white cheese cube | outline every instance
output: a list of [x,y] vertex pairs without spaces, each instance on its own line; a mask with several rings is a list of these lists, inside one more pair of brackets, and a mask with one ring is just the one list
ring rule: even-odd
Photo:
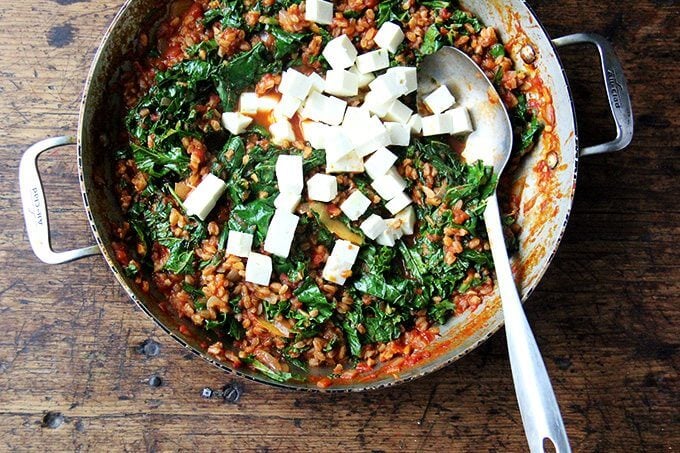
[[455,99],[446,86],[442,85],[426,97],[424,99],[425,103],[434,114],[438,114],[445,111],[449,108],[455,103]]
[[341,69],[337,70],[332,69],[327,71],[326,75],[324,91],[330,94],[347,97],[358,95],[358,77],[354,74],[348,71]]
[[385,49],[379,49],[358,56],[356,59],[356,66],[359,72],[363,74],[380,70],[389,67],[389,52]]
[[397,160],[397,156],[386,148],[383,147],[378,150],[365,161],[365,170],[372,179],[376,179],[386,174]]
[[244,115],[238,112],[223,112],[222,115],[222,125],[231,133],[235,135],[243,134],[252,121],[251,117]]
[[342,124],[343,130],[344,128],[349,135],[354,131],[362,130],[370,120],[371,113],[366,107],[356,107],[350,106],[346,109]]
[[363,159],[358,155],[356,151],[352,151],[337,161],[330,161],[326,160],[326,173],[360,173],[364,171]]
[[280,119],[289,119],[293,117],[300,106],[302,102],[301,100],[288,95],[282,95],[281,99],[276,106],[273,111],[275,118]]
[[449,110],[443,114],[450,121],[450,134],[454,135],[470,133],[474,130],[470,119],[468,110],[464,107],[460,106]]
[[348,37],[344,33],[328,43],[322,52],[322,54],[329,64],[334,69],[345,69],[353,65],[357,57],[357,51],[356,49]]
[[215,206],[220,197],[227,187],[224,181],[210,173],[208,173],[199,184],[196,188],[191,191],[183,203],[187,215],[191,216],[195,215],[204,221],[205,219]]
[[410,129],[412,134],[419,134],[422,130],[422,117],[418,114],[413,114],[410,118],[407,123]]
[[274,144],[282,146],[287,143],[291,143],[295,141],[295,135],[292,126],[289,121],[284,118],[270,125],[269,130],[272,136],[271,140]]
[[303,161],[302,156],[292,155],[279,155],[275,166],[275,170],[278,184],[279,192],[284,193],[294,193],[298,194],[302,192],[304,183],[303,174]]
[[405,181],[398,173],[395,167],[392,167],[386,174],[379,177],[372,182],[371,185],[381,198],[388,201],[400,194],[407,186]]
[[401,229],[401,221],[393,218],[391,219],[386,219],[387,229],[376,238],[376,242],[381,245],[392,247],[395,245],[396,241],[402,237],[403,233]]
[[403,41],[405,36],[400,26],[391,22],[385,22],[380,28],[374,38],[375,43],[381,48],[387,50],[392,53],[396,53],[398,47]]
[[248,255],[245,272],[245,281],[264,286],[268,286],[270,282],[272,271],[272,261],[270,256],[252,252]]
[[412,203],[411,199],[406,193],[402,192],[388,202],[385,206],[393,215],[398,213]]
[[307,181],[307,193],[310,200],[313,200],[325,202],[329,202],[337,196],[337,182],[336,177],[328,174],[317,173]]
[[305,5],[305,20],[317,23],[318,24],[323,24],[327,25],[332,23],[333,19],[333,6],[332,2],[320,0],[306,0]]
[[300,123],[303,136],[306,141],[310,143],[311,147],[315,149],[325,149],[325,138],[331,126],[325,124],[309,120],[305,120]]
[[289,255],[290,249],[298,223],[299,217],[285,210],[277,209],[274,214],[268,228],[264,244],[264,250],[275,255],[285,258]]
[[304,100],[308,95],[312,85],[312,80],[303,74],[291,68],[282,74],[281,82],[278,88],[280,93],[302,100]]
[[452,130],[451,117],[447,115],[437,114],[423,117],[422,118],[422,132],[423,136],[429,136],[443,134],[449,134]]
[[239,112],[246,114],[256,114],[258,110],[258,97],[256,93],[252,92],[245,92],[240,95],[239,104]]
[[418,85],[417,82],[417,69],[414,67],[397,66],[388,69],[386,73],[391,75],[396,78],[398,82],[403,88],[404,94],[408,94],[416,91]]
[[386,101],[391,99],[394,100],[405,93],[405,87],[399,83],[397,76],[391,73],[387,73],[377,77],[368,85],[372,92],[374,92],[379,99]]
[[325,96],[315,91],[313,91],[307,99],[304,107],[301,113],[304,117],[323,122],[332,125],[339,125],[342,121],[347,103],[339,98],[331,96]]
[[397,146],[408,146],[410,142],[410,128],[406,124],[395,122],[385,122],[384,125],[389,134],[391,144]]
[[375,78],[375,77],[371,72],[363,74],[355,66],[351,66],[348,71],[358,76],[358,86],[360,89],[368,86]]
[[364,157],[383,147],[388,146],[391,144],[389,133],[381,121],[376,117],[374,116],[360,128],[350,133],[350,136],[355,146],[355,149],[359,157]]
[[385,120],[399,123],[406,124],[412,115],[413,111],[399,100],[395,100],[390,106],[387,111],[384,118]]
[[401,229],[404,235],[411,235],[414,233],[414,229],[416,218],[415,211],[412,206],[409,206],[405,209],[404,209],[395,215],[396,219],[401,221]]
[[364,98],[364,102],[362,106],[368,109],[372,113],[380,117],[384,117],[393,103],[395,99],[391,98],[386,98],[380,95],[375,92],[371,91],[366,94]]
[[273,111],[276,107],[278,105],[279,101],[278,97],[272,96],[263,96],[257,98],[257,107],[258,111],[262,111],[267,112]]
[[355,221],[367,210],[371,203],[371,202],[361,191],[357,189],[349,195],[345,201],[340,206],[340,208],[350,220]]
[[344,240],[337,240],[322,272],[322,277],[329,282],[340,284],[344,284],[346,280],[351,274],[351,269],[355,262],[359,252],[359,246],[355,245],[348,241]]
[[226,249],[226,253],[229,254],[241,257],[248,257],[249,253],[251,252],[253,240],[253,235],[251,234],[230,230],[228,234]]
[[318,73],[314,72],[313,72],[307,77],[310,79],[311,83],[311,90],[321,92],[323,92],[325,87],[325,81]]
[[328,129],[328,133],[325,140],[325,146],[326,158],[328,161],[335,162],[341,159],[354,149],[354,146],[346,132],[341,126],[332,126]]
[[388,228],[387,224],[383,218],[375,214],[373,214],[361,223],[360,228],[368,238],[375,240],[379,236]]
[[278,209],[284,210],[293,213],[301,201],[301,194],[295,193],[282,192],[275,198],[274,202],[274,206]]

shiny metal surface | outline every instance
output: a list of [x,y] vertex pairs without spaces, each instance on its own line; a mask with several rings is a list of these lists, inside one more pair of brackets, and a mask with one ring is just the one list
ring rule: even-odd
[[602,72],[606,91],[617,133],[615,139],[606,143],[581,148],[579,156],[583,156],[618,151],[624,149],[632,140],[634,129],[634,121],[629,92],[621,64],[615,54],[611,45],[606,39],[599,35],[588,33],[578,33],[554,39],[553,42],[557,48],[573,45],[586,44],[592,44],[596,46],[600,57]]
[[76,143],[75,136],[63,136],[43,140],[29,147],[24,153],[21,160],[19,170],[19,181],[23,212],[28,237],[33,251],[40,260],[48,264],[60,264],[100,253],[99,247],[95,245],[74,250],[55,252],[51,246],[48,214],[45,197],[37,164],[38,157],[44,152],[59,146],[72,145]]
[[[462,0],[461,5],[479,16],[484,23],[494,26],[503,41],[515,43],[509,54],[521,68],[522,62],[519,52],[526,45],[531,45],[535,52],[534,72],[541,77],[554,105],[554,146],[552,150],[543,139],[516,170],[516,182],[522,185],[522,200],[533,200],[533,210],[525,203],[517,219],[524,228],[520,238],[520,251],[512,260],[521,294],[524,301],[541,279],[556,250],[566,225],[574,193],[578,156],[578,146],[573,105],[565,76],[554,46],[529,7],[522,0],[488,0],[484,2]],[[218,361],[204,352],[205,331],[160,309],[158,302],[153,296],[144,293],[128,278],[114,258],[111,242],[114,238],[108,225],[122,219],[112,186],[111,147],[116,129],[112,122],[121,111],[115,109],[121,105],[119,93],[114,88],[127,54],[134,47],[136,37],[153,11],[168,5],[165,1],[127,0],[107,31],[97,52],[85,85],[78,126],[78,167],[85,208],[95,238],[114,275],[131,299],[165,331],[190,351],[226,371],[271,385],[319,392],[313,378],[323,375],[324,370],[311,374],[307,381],[281,384],[249,369],[233,369],[229,363]],[[375,389],[422,377],[453,362],[478,346],[502,326],[503,318],[499,297],[491,295],[477,310],[456,317],[441,328],[441,336],[423,351],[420,359],[407,368],[391,369],[389,364],[381,369],[361,375],[350,381],[339,381],[326,391],[342,392]],[[551,150],[559,155],[559,164],[554,170],[547,188],[542,185],[536,168]]]
[[[558,453],[570,452],[568,439],[554,392],[544,363],[531,328],[525,315],[515,283],[505,243],[496,190],[488,199],[484,218],[495,266],[496,282],[501,298],[509,356],[515,389],[527,439],[531,452],[542,452],[544,439],[551,439]],[[493,85],[471,58],[460,50],[450,47],[445,47],[424,59],[418,74],[420,82],[419,95],[425,96],[440,85],[444,85],[454,94],[457,104],[466,107],[473,121],[475,130],[468,137],[463,154],[468,164],[481,160],[487,165],[493,166],[495,174],[501,176],[511,156],[513,139],[512,127],[508,114]]]

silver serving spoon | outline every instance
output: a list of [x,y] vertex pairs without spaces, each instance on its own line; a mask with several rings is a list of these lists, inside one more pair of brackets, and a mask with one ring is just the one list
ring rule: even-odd
[[[484,218],[491,247],[502,304],[509,355],[515,389],[525,432],[531,452],[543,452],[546,439],[550,440],[558,453],[571,452],[570,447],[557,402],[541,355],[523,310],[520,298],[515,285],[506,249],[501,223],[496,191],[487,200]],[[456,99],[457,104],[467,108],[475,129],[467,139],[463,156],[470,163],[481,159],[487,165],[492,165],[497,176],[501,174],[510,157],[513,139],[512,127],[506,110],[493,85],[476,64],[463,52],[451,47],[445,47],[424,59],[418,73],[418,98],[422,98],[441,85],[446,85]]]

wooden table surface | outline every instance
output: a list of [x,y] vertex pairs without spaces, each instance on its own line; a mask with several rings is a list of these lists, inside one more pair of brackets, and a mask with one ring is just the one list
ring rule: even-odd
[[[457,363],[426,378],[394,388],[362,394],[332,395],[298,393],[278,390],[230,376],[193,357],[160,331],[125,295],[101,258],[95,257],[60,266],[42,265],[30,251],[23,225],[17,182],[18,164],[22,151],[41,138],[74,133],[85,75],[103,32],[123,0],[65,0],[4,2],[0,12],[0,149],[2,153],[0,203],[0,327],[7,335],[0,339],[0,450],[254,451],[523,451],[527,449],[512,385],[504,335],[500,333]],[[634,144],[621,153],[581,159],[574,210],[557,258],[525,308],[548,366],[574,451],[680,451],[679,313],[680,307],[680,210],[677,203],[680,195],[680,102],[678,76],[680,6],[671,0],[563,1],[530,0],[552,37],[579,31],[595,31],[611,39],[628,77],[636,120]],[[92,243],[78,191],[74,148],[51,151],[41,162],[58,250]],[[587,145],[611,137],[612,131],[595,56],[589,50],[573,49],[563,54],[579,109],[581,138]],[[204,387],[220,391],[226,386],[226,397],[202,398]]]

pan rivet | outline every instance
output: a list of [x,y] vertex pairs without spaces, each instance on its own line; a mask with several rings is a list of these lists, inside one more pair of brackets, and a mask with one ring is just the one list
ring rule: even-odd
[[521,49],[520,54],[525,63],[530,64],[531,64],[535,61],[536,57],[536,53],[534,49],[531,45],[527,44]]
[[162,378],[156,375],[152,375],[149,379],[148,382],[149,386],[154,387],[160,387],[162,384]]

